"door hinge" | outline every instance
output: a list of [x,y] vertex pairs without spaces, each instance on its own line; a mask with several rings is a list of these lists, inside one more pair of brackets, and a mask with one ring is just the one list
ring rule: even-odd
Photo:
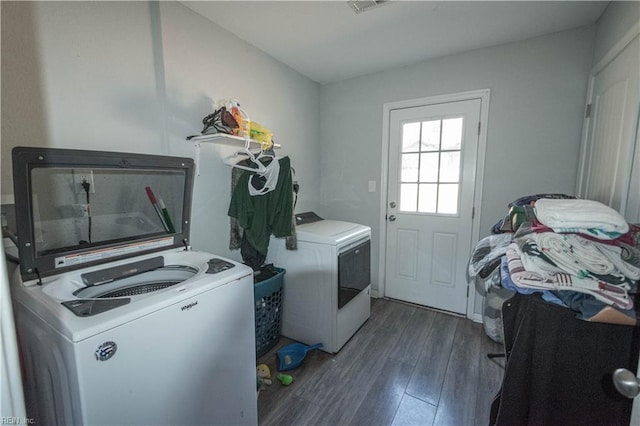
[[478,135],[480,135],[481,129],[481,122],[478,122]]
[[470,285],[468,285],[467,288],[467,296],[466,296],[468,299],[469,295],[469,291]]
[[475,217],[475,207],[472,207],[472,219],[476,218]]
[[588,104],[586,105],[585,114],[585,118],[590,118],[591,114],[591,112],[592,104]]

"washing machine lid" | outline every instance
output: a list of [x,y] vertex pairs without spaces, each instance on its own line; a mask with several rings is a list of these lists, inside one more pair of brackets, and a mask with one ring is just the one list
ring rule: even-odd
[[356,239],[363,238],[370,235],[370,227],[364,225],[348,222],[332,220],[322,220],[297,226],[296,231],[297,239],[301,241],[333,245],[340,245],[346,242],[350,242]]
[[[193,250],[185,251],[181,247],[128,259],[123,259],[104,265],[98,265],[43,278],[42,285],[21,286],[16,279],[13,295],[16,306],[27,309],[70,341],[79,342],[108,330],[113,329],[171,306],[180,311],[188,310],[202,293],[228,285],[242,279],[253,280],[251,268],[229,259],[224,259],[210,253]],[[136,275],[106,283],[87,284],[86,276],[109,275],[111,270],[126,271],[133,262],[152,262],[160,256],[164,267]],[[109,290],[128,289],[132,290],[131,294],[114,294]],[[149,289],[146,285],[160,284],[159,288]],[[182,273],[178,271],[172,268],[182,269]]]
[[111,152],[25,147],[17,147],[12,151],[17,233],[19,242],[20,271],[24,281],[62,273],[76,269],[181,246],[188,243],[194,163],[190,158]]

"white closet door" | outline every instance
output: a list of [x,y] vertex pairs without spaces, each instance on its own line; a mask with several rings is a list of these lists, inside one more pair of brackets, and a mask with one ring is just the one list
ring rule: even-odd
[[625,214],[634,215],[637,220],[640,207],[640,189],[637,182],[630,189],[635,146],[637,138],[638,113],[640,108],[640,41],[637,35],[610,61],[592,76],[592,88],[587,131],[584,143],[578,194],[585,198],[599,201]]
[[[634,155],[628,196],[627,201],[626,210],[624,214],[627,221],[631,223],[640,223],[640,122],[636,130],[636,137]],[[638,423],[640,425],[640,418]]]
[[[590,115],[586,122],[586,129],[581,160],[578,196],[603,202],[621,212],[630,223],[640,223],[640,148],[638,120],[640,109],[640,39],[637,26],[630,32],[629,43],[612,53],[612,59],[603,64],[599,64],[591,80]],[[634,399],[630,425],[640,425],[640,395]],[[640,374],[640,361],[637,369]]]

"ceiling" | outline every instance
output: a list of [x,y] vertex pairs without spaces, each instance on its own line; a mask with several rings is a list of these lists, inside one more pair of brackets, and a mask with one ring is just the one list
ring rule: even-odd
[[264,1],[193,1],[181,2],[186,6],[314,81],[323,84],[470,50],[512,42],[595,23],[609,2],[593,1],[397,1],[393,0],[357,15],[345,1]]

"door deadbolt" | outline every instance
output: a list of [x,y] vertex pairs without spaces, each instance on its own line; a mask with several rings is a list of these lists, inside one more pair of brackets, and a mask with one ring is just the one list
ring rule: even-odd
[[396,203],[394,202],[390,202],[389,205],[391,208],[395,208],[396,207]]
[[392,222],[396,220],[396,216],[394,215],[390,215],[388,218],[389,221]]

